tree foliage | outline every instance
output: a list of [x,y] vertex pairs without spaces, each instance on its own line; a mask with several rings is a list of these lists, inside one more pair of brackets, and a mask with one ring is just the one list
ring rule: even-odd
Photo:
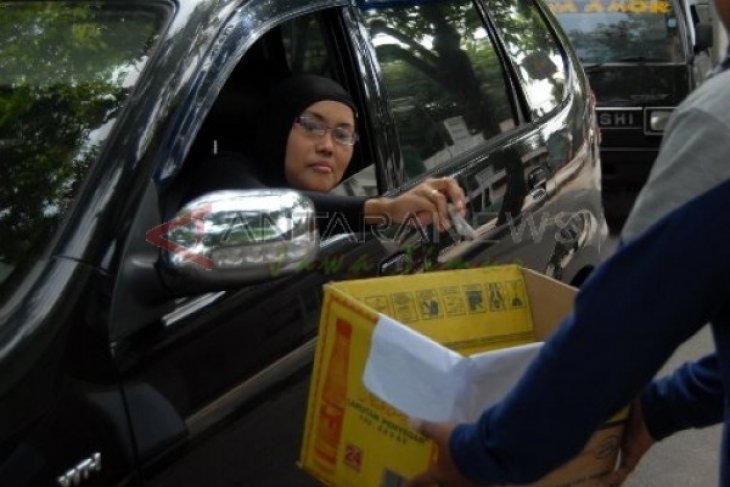
[[[487,37],[483,22],[470,1],[450,2],[427,3],[407,8],[388,8],[366,11],[368,26],[377,50],[378,59],[392,99],[401,100],[400,106],[393,107],[399,122],[399,132],[402,140],[410,147],[404,148],[423,160],[448,145],[449,137],[441,122],[453,117],[462,117],[470,133],[489,137],[500,131],[499,122],[511,117],[509,103],[505,105],[506,93],[502,68],[492,44]],[[413,139],[414,143],[408,144],[408,139]],[[407,106],[411,107],[406,117]]]
[[[144,62],[161,24],[160,12],[118,7],[111,9],[92,4],[53,2],[0,4],[0,236],[0,262],[6,274],[15,267],[17,275],[24,265],[29,265],[45,245],[64,213],[89,166],[96,158]],[[8,277],[0,268],[0,284]]]

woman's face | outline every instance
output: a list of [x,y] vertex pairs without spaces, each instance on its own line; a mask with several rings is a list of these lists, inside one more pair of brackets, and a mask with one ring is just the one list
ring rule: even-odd
[[[348,105],[337,101],[323,100],[308,106],[292,127],[287,142],[285,160],[285,175],[288,182],[294,188],[305,190],[326,192],[332,189],[340,182],[353,154],[353,146],[343,143],[343,135],[354,133],[355,127],[354,113]],[[321,131],[323,127],[328,128],[322,136]]]

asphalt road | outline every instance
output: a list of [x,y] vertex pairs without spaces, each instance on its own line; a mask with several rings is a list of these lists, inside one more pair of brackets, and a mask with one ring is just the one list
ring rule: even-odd
[[[700,430],[689,430],[674,435],[654,445],[624,485],[626,487],[710,487],[719,485],[719,456],[721,432],[720,425]],[[680,364],[700,357],[715,350],[709,329],[705,328],[678,349],[659,373],[659,375],[667,374]],[[616,245],[617,237],[612,237],[604,255],[610,255]]]

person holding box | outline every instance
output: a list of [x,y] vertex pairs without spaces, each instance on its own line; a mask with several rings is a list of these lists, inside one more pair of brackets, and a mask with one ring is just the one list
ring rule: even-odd
[[[486,411],[475,425],[423,423],[420,432],[434,439],[439,447],[439,463],[410,481],[411,487],[440,483],[450,486],[533,482],[576,455],[595,429],[621,407],[636,399],[624,441],[622,463],[619,470],[606,477],[607,484],[620,485],[652,443],[682,429],[707,426],[725,420],[724,443],[730,442],[729,419],[724,391],[730,381],[730,188],[726,161],[730,143],[730,71],[724,70],[707,82],[681,104],[669,124],[656,166],[626,225],[621,248],[594,272],[577,295],[575,308],[512,391],[502,402]],[[650,381],[675,348],[709,322],[714,333],[716,353],[684,365],[672,377]],[[716,0],[716,8],[726,28],[730,25],[730,0]],[[721,485],[730,485],[730,455],[722,452]],[[684,184],[686,190],[678,194],[673,188]]]

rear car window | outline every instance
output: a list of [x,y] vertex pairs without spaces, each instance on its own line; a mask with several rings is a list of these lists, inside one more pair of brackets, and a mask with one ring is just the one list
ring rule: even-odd
[[480,145],[486,140],[514,127],[513,107],[506,85],[505,74],[492,42],[480,16],[470,0],[458,0],[392,7],[364,8],[363,14],[387,90],[389,106],[394,115],[407,175],[412,178]]
[[167,9],[136,5],[57,2],[0,3],[0,236],[0,300],[7,294],[42,252],[74,198],[84,174],[99,154],[146,63],[151,50],[167,16]]
[[560,104],[566,95],[566,63],[558,42],[551,31],[536,4],[531,0],[515,2],[514,0],[487,0],[488,9],[511,57],[525,94],[532,116],[537,119],[550,112]]

